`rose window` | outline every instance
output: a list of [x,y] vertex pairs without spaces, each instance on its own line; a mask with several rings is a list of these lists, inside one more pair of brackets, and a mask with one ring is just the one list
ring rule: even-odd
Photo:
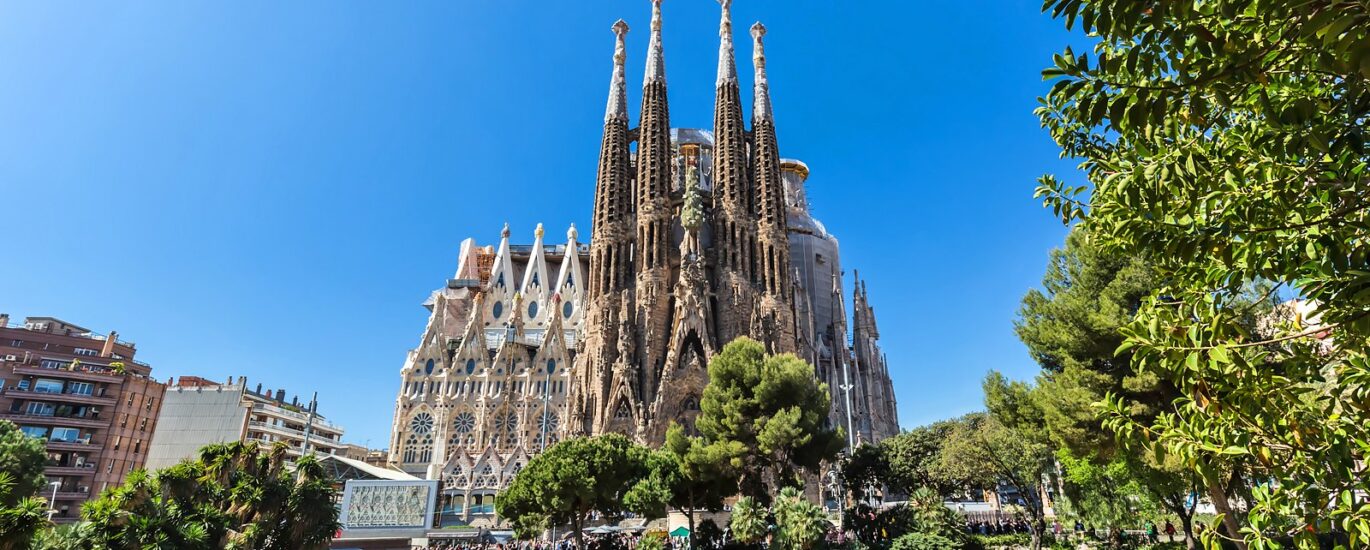
[[453,421],[453,430],[459,433],[467,433],[471,431],[475,428],[476,422],[475,416],[472,413],[464,412],[457,415]]
[[431,414],[424,412],[414,416],[410,423],[410,431],[413,433],[423,435],[431,432],[434,425],[434,420]]

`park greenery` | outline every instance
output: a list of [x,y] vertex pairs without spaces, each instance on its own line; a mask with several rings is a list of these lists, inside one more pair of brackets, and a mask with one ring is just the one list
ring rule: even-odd
[[[0,506],[0,550],[124,549],[171,548],[180,550],[237,549],[282,550],[327,548],[339,526],[332,482],[313,456],[298,457],[292,467],[287,464],[285,444],[262,449],[255,443],[229,443],[206,446],[197,458],[153,473],[135,469],[121,486],[111,488],[82,507],[80,522],[59,527],[52,526],[47,519],[47,503],[31,494],[13,505]],[[0,472],[0,496],[17,497],[10,472]]]
[[[1087,182],[1076,186],[1050,174],[1039,181],[1038,196],[1104,254],[1146,260],[1156,282],[1118,332],[1122,339],[1117,349],[1140,379],[1170,393],[1164,407],[1138,413],[1127,391],[1108,390],[1103,401],[1104,425],[1125,450],[1150,457],[1151,466],[1194,476],[1221,515],[1222,529],[1207,531],[1209,547],[1226,539],[1241,547],[1269,548],[1288,538],[1299,548],[1317,548],[1319,538],[1342,538],[1350,547],[1370,546],[1370,478],[1365,469],[1370,443],[1370,241],[1370,180],[1365,130],[1370,102],[1370,8],[1363,2],[1336,0],[1219,0],[1199,2],[1158,2],[1151,0],[1047,0],[1044,8],[1068,28],[1083,31],[1093,52],[1064,50],[1042,74],[1053,83],[1036,113],[1066,158],[1077,160]],[[1275,297],[1301,299],[1304,307],[1280,307],[1252,317]],[[1250,510],[1226,507],[1236,491]]]
[[708,364],[709,379],[696,420],[697,435],[688,435],[683,425],[671,425],[662,449],[651,450],[617,434],[566,438],[531,460],[496,499],[497,512],[516,526],[519,536],[530,537],[563,525],[572,529],[578,544],[584,547],[582,531],[591,517],[616,518],[631,514],[646,518],[662,518],[670,507],[687,513],[692,539],[699,533],[694,518],[696,511],[720,511],[729,497],[742,495],[732,506],[730,529],[732,540],[745,545],[758,544],[769,537],[782,548],[809,550],[820,544],[829,530],[824,510],[803,496],[806,479],[817,479],[819,465],[835,460],[844,435],[825,424],[831,405],[828,388],[814,378],[811,366],[791,354],[767,355],[762,344],[744,337],[727,344]]

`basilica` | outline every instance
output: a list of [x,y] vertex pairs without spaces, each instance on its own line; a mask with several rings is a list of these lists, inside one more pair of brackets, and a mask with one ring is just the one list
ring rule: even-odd
[[706,364],[726,343],[744,335],[763,343],[771,353],[793,353],[810,362],[832,394],[831,424],[846,431],[852,446],[898,433],[896,404],[867,287],[856,275],[848,304],[837,240],[810,212],[804,189],[810,170],[803,162],[780,157],[767,77],[762,24],[751,26],[753,73],[750,129],[745,125],[728,0],[723,0],[713,130],[670,127],[660,0],[654,0],[638,124],[631,126],[627,110],[626,22],[614,24],[615,49],[587,244],[573,225],[553,242],[539,224],[530,245],[513,245],[507,224],[495,246],[462,242],[456,273],[423,304],[431,313],[419,343],[404,360],[389,449],[391,465],[417,476],[441,480],[443,517],[475,525],[492,524],[494,495],[536,454],[563,437],[617,432],[648,444],[660,444],[671,421],[691,429],[707,379]]

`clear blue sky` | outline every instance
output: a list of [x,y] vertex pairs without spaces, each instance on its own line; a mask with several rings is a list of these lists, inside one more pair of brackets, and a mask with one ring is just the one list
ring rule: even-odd
[[[540,220],[558,240],[569,222],[587,229],[616,18],[628,20],[630,103],[636,115],[650,10],[647,0],[572,2],[10,2],[0,4],[0,202],[5,228],[0,310],[15,316],[50,315],[133,340],[158,377],[197,375],[219,380],[235,374],[301,395],[318,390],[323,413],[347,427],[347,440],[385,446],[404,353],[416,344],[427,317],[419,303],[454,271],[461,239],[494,242],[506,220],[523,242]],[[1027,379],[1037,371],[1011,329],[1020,297],[1039,282],[1050,249],[1063,239],[1064,229],[1031,196],[1036,175],[1069,171],[1031,113],[1043,85],[1038,73],[1071,37],[1028,2],[1007,0],[928,3],[738,0],[734,8],[743,85],[750,87],[750,42],[744,29],[759,18],[768,25],[767,54],[782,155],[805,160],[813,170],[808,189],[816,214],[841,241],[844,267],[868,277],[906,428],[981,408],[979,381],[989,368]],[[664,4],[666,60],[673,126],[710,126],[717,43],[717,3],[704,0],[669,0]]]

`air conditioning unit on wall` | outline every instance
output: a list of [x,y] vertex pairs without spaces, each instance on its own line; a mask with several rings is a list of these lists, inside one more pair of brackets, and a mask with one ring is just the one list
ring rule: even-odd
[[18,360],[17,356],[13,355],[5,355],[3,360],[10,361],[16,361]]

